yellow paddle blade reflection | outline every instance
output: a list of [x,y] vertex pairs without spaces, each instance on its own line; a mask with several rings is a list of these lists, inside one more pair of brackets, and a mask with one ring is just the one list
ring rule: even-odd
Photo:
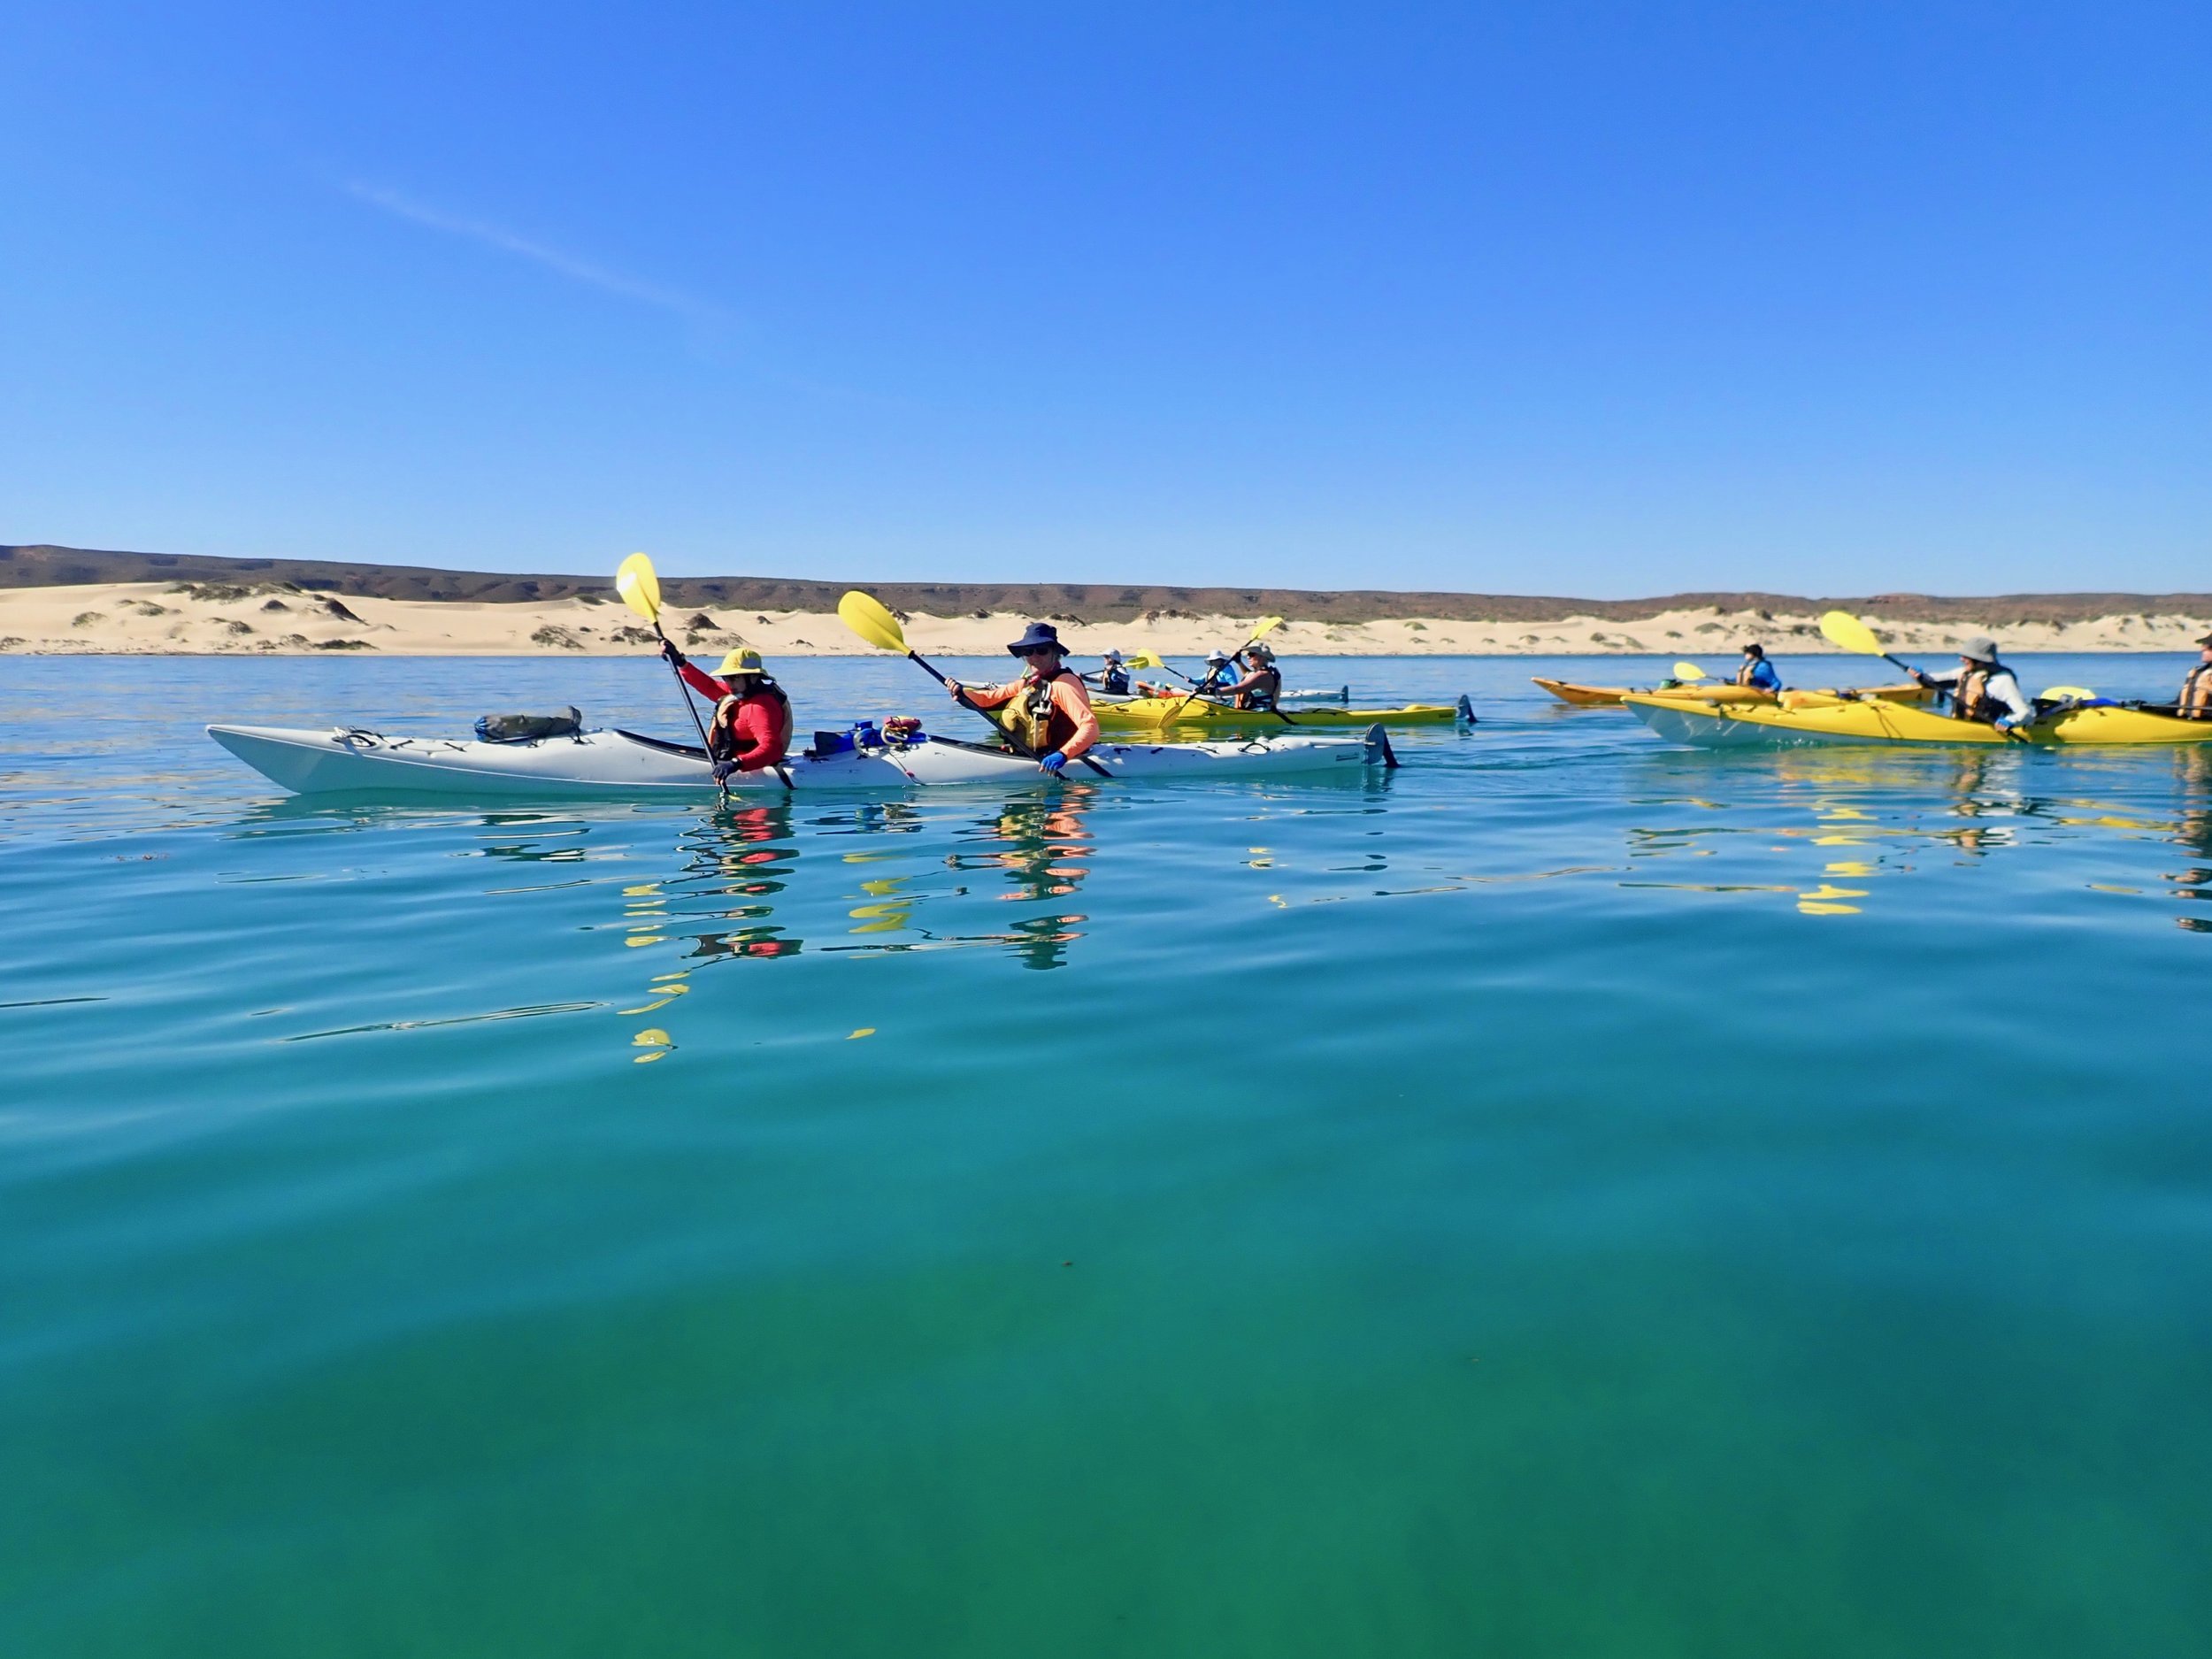
[[1859,654],[1885,655],[1884,648],[1870,628],[1852,614],[1839,611],[1832,611],[1823,614],[1819,620],[1819,627],[1824,637],[1841,649]]
[[641,551],[626,557],[618,568],[615,580],[618,593],[626,604],[649,622],[657,622],[661,605],[660,591],[656,571],[649,557]]
[[845,594],[837,606],[839,618],[857,636],[878,648],[904,654],[909,650],[901,626],[892,613],[872,595],[856,589]]

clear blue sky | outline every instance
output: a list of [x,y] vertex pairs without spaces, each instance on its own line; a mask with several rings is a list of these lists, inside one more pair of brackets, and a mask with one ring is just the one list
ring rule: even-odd
[[1632,595],[1701,587],[1848,591],[2212,588],[2212,7],[2030,4],[1264,6],[1184,4],[134,7],[31,0],[0,31],[8,119],[0,161],[0,541],[580,571],[646,548],[670,571],[874,579],[1165,580]]

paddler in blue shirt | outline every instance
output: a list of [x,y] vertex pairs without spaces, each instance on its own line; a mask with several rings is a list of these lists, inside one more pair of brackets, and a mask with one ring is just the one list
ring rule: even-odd
[[2000,660],[1996,644],[1989,636],[1971,636],[1959,645],[1961,668],[1934,674],[1916,671],[1915,679],[1924,687],[1945,690],[1950,698],[1950,714],[1955,718],[1993,725],[2001,731],[2034,719],[2034,709],[2024,693],[2013,671]]
[[1744,659],[1734,678],[1734,685],[1778,695],[1783,688],[1781,677],[1766,657],[1762,643],[1748,643],[1742,648]]
[[1219,688],[1231,676],[1236,661],[1228,654],[1217,649],[1209,653],[1206,658],[1206,671],[1197,682],[1193,695],[1217,695]]

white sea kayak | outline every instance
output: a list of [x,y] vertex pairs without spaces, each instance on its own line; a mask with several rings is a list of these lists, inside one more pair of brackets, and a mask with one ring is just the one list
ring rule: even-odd
[[[595,730],[521,741],[492,742],[391,736],[357,728],[308,729],[211,725],[207,734],[246,764],[296,795],[431,794],[465,798],[595,795],[631,798],[664,794],[710,795],[717,787],[702,749],[618,730]],[[993,785],[1017,787],[1048,783],[1035,762],[998,749],[918,733],[910,741],[858,744],[836,753],[794,755],[778,769],[734,774],[728,781],[733,792],[777,795],[787,790],[889,791],[920,786]],[[1175,743],[1099,743],[1087,755],[1112,780],[1311,777],[1355,778],[1389,759],[1388,742],[1379,726],[1365,734],[1342,737],[1293,736]],[[1065,769],[1070,781],[1101,781],[1100,773],[1077,761]]]

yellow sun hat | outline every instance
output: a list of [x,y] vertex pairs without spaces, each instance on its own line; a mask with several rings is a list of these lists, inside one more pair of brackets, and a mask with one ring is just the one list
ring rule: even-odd
[[717,670],[718,676],[726,678],[736,674],[762,674],[765,672],[762,657],[757,649],[751,648],[741,648],[729,651]]

